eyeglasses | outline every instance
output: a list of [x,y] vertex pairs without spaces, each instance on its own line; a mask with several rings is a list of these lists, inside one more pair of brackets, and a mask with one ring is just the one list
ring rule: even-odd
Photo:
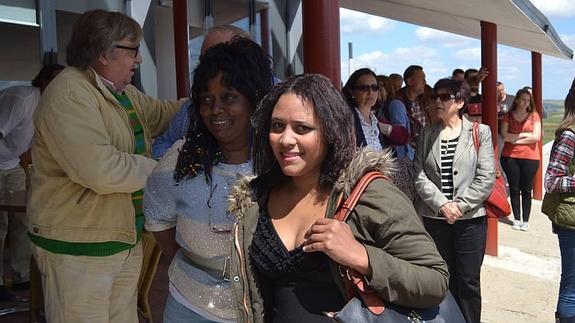
[[135,47],[132,47],[120,45],[115,45],[116,48],[124,49],[134,51],[134,57],[138,57],[137,56],[139,52],[139,45]]
[[358,85],[354,87],[354,89],[363,92],[367,92],[371,90],[371,91],[375,92],[380,90],[381,86],[377,84],[373,84],[369,85]]
[[441,102],[446,102],[452,99],[455,99],[456,97],[455,95],[447,93],[442,93],[444,94],[434,94],[431,96],[432,100],[436,101],[439,98]]

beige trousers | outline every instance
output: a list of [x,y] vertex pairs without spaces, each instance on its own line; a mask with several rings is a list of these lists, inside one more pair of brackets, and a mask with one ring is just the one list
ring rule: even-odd
[[[4,259],[4,247],[6,239],[10,238],[10,261],[13,272],[12,283],[23,283],[29,281],[29,263],[31,254],[30,251],[27,233],[27,217],[25,213],[15,213],[13,217],[9,219],[6,212],[0,212],[0,285],[4,284],[3,279]],[[25,170],[18,166],[9,170],[0,170],[0,202],[13,203],[20,199],[25,200],[26,180]]]
[[142,262],[142,246],[140,241],[135,247],[112,256],[102,257],[75,256],[52,253],[32,244],[32,252],[35,258],[42,277],[46,319],[48,323],[137,323],[137,288]]

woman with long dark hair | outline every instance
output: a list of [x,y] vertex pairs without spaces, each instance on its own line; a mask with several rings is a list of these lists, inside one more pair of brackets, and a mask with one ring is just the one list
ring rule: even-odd
[[341,310],[345,303],[345,294],[337,264],[353,268],[366,277],[369,284],[385,302],[419,308],[423,308],[439,304],[447,292],[447,270],[431,239],[422,226],[410,201],[388,180],[377,179],[370,183],[346,223],[332,219],[340,197],[346,196],[367,171],[376,170],[388,174],[394,161],[388,152],[356,149],[352,112],[346,105],[340,93],[330,80],[320,75],[301,75],[278,85],[263,99],[254,115],[254,165],[257,178],[240,182],[232,194],[231,211],[239,218],[234,230],[234,249],[232,253],[232,268],[239,320],[246,322],[333,322],[323,313]]
[[530,216],[533,181],[540,163],[540,149],[538,143],[541,137],[541,119],[535,108],[533,97],[528,89],[520,89],[516,94],[510,110],[501,118],[501,134],[504,140],[504,145],[501,154],[501,165],[506,175],[509,186],[511,203],[514,216],[513,229],[524,231],[528,231],[529,227],[528,221]]
[[[565,112],[563,120],[557,128],[548,166],[545,176],[545,188],[547,193],[575,193],[575,175],[573,170],[575,154],[575,78],[565,99],[564,104]],[[575,322],[575,231],[561,223],[553,222],[553,232],[558,235],[559,245],[561,256],[561,276],[558,301],[556,309],[556,316],[557,322],[562,323]]]
[[165,255],[173,260],[169,272],[169,295],[164,313],[164,322],[227,322],[236,320],[229,270],[230,237],[234,219],[226,212],[228,191],[238,175],[248,175],[252,173],[250,133],[251,134],[250,118],[258,102],[268,91],[273,83],[269,58],[257,44],[247,39],[236,39],[229,43],[217,45],[207,50],[194,72],[192,91],[191,124],[185,141],[178,141],[165,155],[149,178],[145,192],[144,202],[147,230],[153,231]]

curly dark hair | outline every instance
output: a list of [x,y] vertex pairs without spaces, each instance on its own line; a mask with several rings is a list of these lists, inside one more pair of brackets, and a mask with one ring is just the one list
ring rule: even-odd
[[319,127],[327,143],[327,154],[321,165],[319,183],[322,188],[331,188],[339,177],[341,172],[350,162],[356,150],[352,110],[349,109],[341,93],[329,79],[319,74],[304,74],[292,78],[274,87],[269,94],[264,97],[252,117],[252,123],[254,128],[253,137],[253,162],[256,175],[269,175],[272,181],[284,181],[288,178],[282,171],[275,157],[269,141],[269,136],[271,124],[271,117],[275,106],[282,95],[291,93],[313,106],[316,117],[320,124]]
[[[211,168],[221,161],[222,155],[216,139],[209,131],[200,115],[201,96],[208,90],[207,86],[210,80],[221,75],[222,84],[227,87],[235,89],[247,98],[253,111],[262,97],[269,91],[273,83],[273,75],[271,69],[271,61],[269,57],[257,43],[245,38],[234,38],[231,42],[219,44],[209,49],[200,58],[200,62],[194,71],[193,85],[191,91],[190,124],[186,140],[179,154],[174,176],[175,181],[179,182],[186,177],[193,177],[203,170],[206,177],[206,182],[211,183]],[[246,136],[251,135],[247,131]]]

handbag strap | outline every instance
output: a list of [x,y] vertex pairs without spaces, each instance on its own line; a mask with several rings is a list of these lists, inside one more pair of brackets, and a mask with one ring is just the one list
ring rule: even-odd
[[387,176],[382,173],[378,171],[371,171],[363,175],[363,176],[355,186],[347,199],[343,203],[339,208],[335,215],[334,214],[334,219],[343,222],[345,222],[353,209],[356,205],[359,199],[369,184],[375,179],[380,178],[390,180]]
[[[348,297],[352,297],[356,295],[362,299],[369,311],[376,315],[382,314],[385,308],[383,301],[375,291],[371,289],[365,280],[365,277],[355,270],[349,267],[337,265],[344,283]],[[390,180],[386,175],[378,171],[370,171],[362,176],[348,197],[339,208],[334,217],[335,220],[345,222],[351,212],[357,204],[361,196],[369,184],[374,180],[380,178]]]
[[480,144],[478,128],[479,128],[479,123],[475,122],[473,122],[472,129],[474,146],[477,152],[479,151]]
[[[479,136],[479,132],[478,127],[479,129],[479,123],[475,122],[473,122],[472,128],[473,140],[475,149],[478,154],[479,150],[479,149],[481,145],[480,142]],[[499,178],[502,174],[499,165],[497,161],[495,161],[496,177],[497,178]]]

